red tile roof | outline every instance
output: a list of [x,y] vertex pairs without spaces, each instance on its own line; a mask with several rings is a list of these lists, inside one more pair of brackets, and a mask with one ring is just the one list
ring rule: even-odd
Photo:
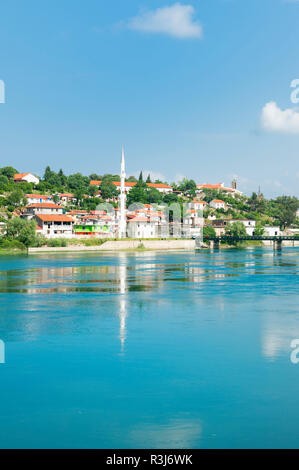
[[219,189],[223,188],[223,183],[220,183],[216,184],[201,184],[197,185],[197,188],[200,189]]
[[236,190],[232,188],[230,188],[224,187],[223,183],[219,183],[217,184],[199,184],[197,185],[197,189],[214,189],[223,191],[228,192],[235,192]]
[[59,193],[59,197],[64,197],[73,198],[74,196],[74,194],[68,193]]
[[90,214],[95,215],[105,215],[106,213],[106,211],[102,210],[92,210],[91,209]]
[[88,214],[88,211],[86,210],[72,210],[68,213],[71,215],[87,214]]
[[[92,185],[97,185],[97,186],[101,184],[102,182],[103,181],[95,180],[91,180],[90,183]],[[132,187],[136,185],[136,182],[125,182],[125,187]],[[116,181],[111,183],[115,185],[116,186],[120,186],[122,182]]]
[[160,183],[147,183],[147,186],[151,188],[161,188],[161,189],[163,188],[172,189],[172,187],[166,184]]
[[26,206],[29,208],[45,208],[58,209],[62,209],[62,207],[56,204],[52,203],[33,203]]
[[31,198],[31,199],[35,198],[40,199],[44,199],[49,200],[47,199],[52,199],[52,196],[47,195],[33,194],[25,194],[26,199],[27,198]]
[[[148,187],[153,188],[163,188],[172,189],[172,187],[166,184],[160,183],[146,183]],[[134,187],[137,183],[135,182],[125,182],[125,187]],[[92,185],[99,185],[103,182],[99,180],[91,180],[90,183]],[[122,184],[121,183],[120,181],[114,181],[113,184],[118,187]]]
[[14,180],[18,180],[21,179],[30,174],[28,171],[27,173],[23,173],[19,174],[17,172],[14,176]]
[[42,214],[38,214],[36,217],[44,222],[52,221],[67,222],[73,222],[73,220],[71,217],[64,215]]

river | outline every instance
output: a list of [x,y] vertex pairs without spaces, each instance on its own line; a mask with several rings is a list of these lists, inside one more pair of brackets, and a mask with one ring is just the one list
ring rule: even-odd
[[282,252],[273,252],[272,248],[256,248],[193,252],[74,253],[0,257],[0,337],[5,347],[5,363],[0,364],[0,448],[278,448],[298,447],[299,393],[299,365],[291,361],[291,341],[299,337],[298,291],[299,248],[283,248]]

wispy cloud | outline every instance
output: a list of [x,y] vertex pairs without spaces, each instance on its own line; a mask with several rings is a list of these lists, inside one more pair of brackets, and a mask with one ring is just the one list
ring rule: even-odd
[[276,132],[292,134],[299,134],[299,113],[295,109],[291,109],[281,110],[275,102],[268,102],[264,107],[262,111],[261,117],[261,121],[262,127],[266,130],[270,132]]
[[183,5],[179,3],[172,4],[173,5],[143,12],[139,15],[130,19],[128,23],[128,28],[134,30],[147,33],[164,34],[183,39],[186,38],[200,38],[202,35],[202,28],[199,22],[194,20],[195,10],[192,5]]

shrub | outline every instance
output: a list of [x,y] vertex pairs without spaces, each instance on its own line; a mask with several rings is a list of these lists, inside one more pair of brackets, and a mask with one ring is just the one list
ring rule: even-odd
[[50,239],[46,241],[47,246],[52,247],[66,247],[67,245],[67,241],[66,239],[62,239],[56,238],[58,239]]
[[13,239],[12,240],[1,237],[0,240],[0,249],[14,249],[25,250],[25,248],[26,248],[24,244],[17,240]]

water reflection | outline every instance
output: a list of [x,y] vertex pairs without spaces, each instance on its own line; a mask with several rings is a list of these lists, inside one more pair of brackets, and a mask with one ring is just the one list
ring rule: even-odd
[[291,349],[290,344],[293,339],[299,338],[299,322],[298,311],[296,307],[293,312],[288,312],[284,311],[267,313],[263,319],[262,342],[262,351],[264,356],[272,362],[282,356],[286,358],[291,355]]
[[155,424],[142,424],[130,433],[130,438],[136,447],[140,447],[147,443],[146,447],[152,449],[188,449],[200,446],[198,444],[202,434],[202,427],[201,422],[196,420],[179,416],[179,417],[171,419],[167,422],[159,425]]
[[124,350],[126,335],[126,321],[128,312],[127,311],[127,292],[126,294],[127,288],[127,258],[126,254],[121,254],[120,258],[119,275],[120,282],[119,305],[119,315],[120,323],[119,336],[121,344],[121,354],[124,354]]
[[107,448],[121,447],[184,448],[219,446],[258,447],[262,444],[278,447],[297,444],[296,424],[299,417],[297,402],[299,392],[298,367],[290,364],[290,340],[299,336],[298,293],[299,249],[284,249],[278,257],[271,250],[259,248],[252,250],[221,250],[216,253],[202,252],[87,254],[4,258],[0,260],[0,336],[7,346],[7,367],[0,369],[0,419],[7,424],[0,431],[0,445],[27,447],[53,445],[85,447],[97,446]]

